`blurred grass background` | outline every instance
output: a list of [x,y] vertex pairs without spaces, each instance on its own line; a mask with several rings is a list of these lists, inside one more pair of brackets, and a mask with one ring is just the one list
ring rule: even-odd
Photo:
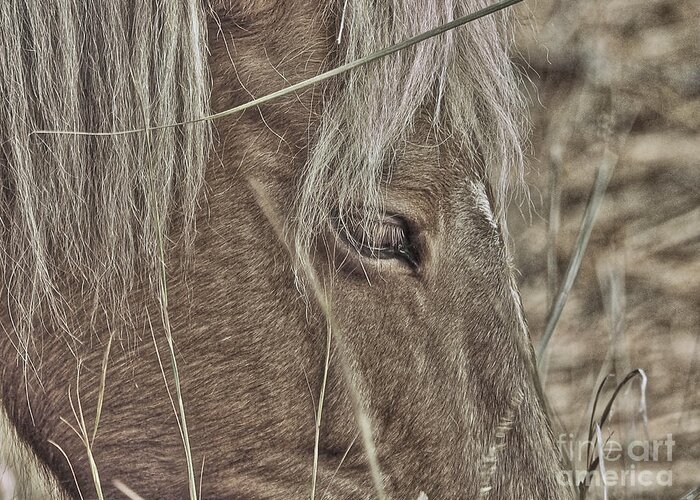
[[[629,460],[605,462],[607,470],[672,470],[672,485],[609,485],[610,499],[677,498],[700,484],[700,193],[700,2],[695,0],[529,0],[518,7],[517,62],[529,77],[532,129],[530,159],[526,178],[531,189],[532,206],[512,210],[510,223],[525,310],[535,345],[541,337],[552,301],[573,250],[594,177],[606,147],[619,156],[576,281],[549,347],[544,387],[556,418],[575,442],[586,438],[591,411],[590,402],[604,374],[615,373],[611,388],[633,368],[643,368],[647,374],[648,437],[639,412],[639,383],[634,381],[615,403],[612,420],[602,428],[603,436],[626,444],[639,439],[664,439],[671,433],[675,442],[671,461],[661,452],[660,460],[639,463]],[[602,487],[592,487],[587,498],[602,498]],[[605,391],[601,405],[606,403],[611,391]]]

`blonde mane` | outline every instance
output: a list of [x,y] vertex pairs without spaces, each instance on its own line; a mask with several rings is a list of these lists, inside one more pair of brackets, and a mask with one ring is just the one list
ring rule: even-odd
[[[205,8],[196,2],[155,2],[125,0],[85,5],[67,0],[60,2],[3,2],[0,8],[0,24],[12,30],[4,35],[0,55],[0,144],[0,186],[0,239],[1,271],[19,353],[28,355],[30,343],[29,332],[38,318],[50,317],[59,324],[70,306],[61,294],[66,282],[78,283],[97,308],[124,312],[128,292],[142,282],[155,284],[161,268],[161,251],[175,224],[187,247],[195,233],[194,222],[210,146],[208,122],[128,135],[101,137],[29,134],[38,129],[113,131],[193,120],[210,114]],[[382,184],[402,144],[412,131],[418,112],[428,109],[436,130],[456,138],[466,157],[482,166],[496,196],[496,216],[502,221],[510,187],[520,181],[522,173],[521,130],[522,102],[507,52],[507,14],[497,13],[338,77],[325,87],[323,110],[299,187],[296,214],[289,220],[300,265],[308,264],[313,242],[333,213],[344,222],[350,212],[369,220],[382,210]],[[341,0],[326,12],[341,18],[337,61],[351,61],[484,6],[487,1],[399,1]]]
[[129,0],[98,2],[7,0],[0,5],[0,25],[5,30],[0,45],[0,187],[0,247],[2,280],[18,350],[25,357],[30,349],[30,332],[38,318],[51,318],[60,324],[65,311],[76,305],[67,303],[61,295],[65,281],[78,282],[88,303],[92,299],[96,306],[119,311],[126,303],[125,296],[141,277],[153,280],[159,260],[158,242],[168,237],[168,228],[175,218],[180,219],[184,238],[190,239],[210,143],[207,123],[126,136],[98,137],[29,134],[36,129],[111,131],[197,118],[209,113],[209,79],[206,61],[206,23],[197,2],[145,1]]

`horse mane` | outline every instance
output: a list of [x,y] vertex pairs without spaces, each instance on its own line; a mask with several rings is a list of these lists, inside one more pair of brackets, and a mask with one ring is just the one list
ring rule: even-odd
[[2,281],[20,354],[28,354],[31,324],[39,317],[50,317],[59,322],[65,310],[75,306],[62,297],[62,284],[71,279],[83,286],[85,299],[95,298],[100,304],[126,305],[126,296],[140,277],[158,276],[159,246],[168,236],[168,228],[174,219],[181,220],[183,238],[192,239],[195,214],[210,142],[207,123],[122,136],[96,137],[30,134],[37,129],[112,131],[194,119],[208,114],[210,85],[206,56],[206,23],[197,2],[118,0],[99,2],[6,0],[0,4],[0,24],[5,31],[0,42],[0,180],[0,248]]
[[[20,353],[28,354],[32,322],[46,314],[59,321],[71,306],[62,295],[62,283],[69,279],[81,284],[94,301],[118,309],[126,304],[127,294],[140,282],[156,283],[162,266],[163,245],[176,222],[186,246],[195,234],[194,221],[210,145],[210,131],[207,122],[134,134],[114,136],[32,135],[35,129],[109,131],[133,129],[198,119],[209,114],[206,22],[200,2],[113,0],[108,2],[32,1],[7,0],[0,4],[0,24],[8,30],[0,43],[0,188],[0,270]],[[496,215],[502,220],[510,187],[519,184],[522,175],[521,122],[523,103],[507,52],[507,14],[497,13],[341,76],[326,87],[324,108],[299,186],[295,217],[290,222],[295,235],[295,249],[302,265],[308,264],[313,241],[334,213],[344,220],[351,211],[371,220],[382,208],[382,182],[396,154],[413,129],[418,111],[429,108],[435,128],[454,138],[467,157],[483,166],[496,197]],[[338,46],[339,61],[350,61],[489,4],[484,0],[394,0],[383,2],[364,0],[339,1],[329,10],[337,17],[344,16]]]

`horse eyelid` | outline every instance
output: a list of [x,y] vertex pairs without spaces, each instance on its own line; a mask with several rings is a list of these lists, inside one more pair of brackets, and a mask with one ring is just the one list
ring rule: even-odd
[[[356,227],[354,232],[347,228],[340,231],[343,240],[352,247],[360,254],[366,257],[376,259],[394,259],[401,260],[413,270],[417,269],[419,265],[418,253],[414,244],[412,232],[409,228],[409,224],[401,217],[394,215],[390,215],[375,223],[376,227]],[[373,233],[371,229],[378,230]]]

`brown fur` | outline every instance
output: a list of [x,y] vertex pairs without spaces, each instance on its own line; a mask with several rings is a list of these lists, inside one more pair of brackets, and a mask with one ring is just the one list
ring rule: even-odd
[[[510,263],[500,227],[489,223],[479,205],[472,184],[483,180],[485,171],[423,123],[400,151],[385,193],[386,209],[404,216],[418,228],[423,261],[416,273],[392,261],[369,261],[346,249],[330,229],[316,249],[315,267],[324,284],[332,283],[331,310],[372,428],[386,491],[394,498],[417,498],[422,490],[432,499],[473,498],[481,493],[496,498],[566,498],[568,493],[557,484],[558,462],[537,385],[530,340],[519,319],[520,301],[513,293]],[[198,215],[193,263],[185,262],[181,247],[173,244],[167,260],[170,313],[196,470],[203,466],[202,496],[236,498],[299,498],[309,495],[314,438],[314,410],[320,388],[325,349],[326,321],[313,299],[306,303],[297,288],[285,222],[292,211],[308,146],[309,126],[313,129],[321,105],[316,91],[308,90],[216,124],[217,147],[206,171],[206,200]],[[122,323],[98,318],[92,327],[79,290],[68,287],[65,292],[77,307],[68,321],[74,332],[94,328],[79,346],[58,333],[42,335],[36,346],[38,376],[31,374],[26,388],[13,344],[4,336],[0,340],[3,403],[17,430],[72,496],[77,491],[65,459],[47,440],[58,442],[72,462],[83,494],[95,496],[84,447],[60,417],[73,421],[68,395],[76,398],[77,358],[81,359],[80,396],[89,429],[94,418],[103,352],[111,331],[120,334],[109,359],[104,407],[93,450],[106,496],[118,495],[111,481],[118,479],[145,498],[184,498],[188,489],[184,452],[151,337],[151,327],[169,374],[158,305],[147,293],[133,292],[131,311],[145,311]],[[335,27],[325,23],[315,2],[280,3],[268,11],[261,2],[219,11],[224,35],[212,21],[210,28],[210,63],[213,80],[212,105],[216,112],[280,88],[287,83],[317,74],[334,48]],[[329,498],[365,498],[375,495],[359,440],[350,448],[358,430],[334,350],[322,423],[318,499],[327,489]]]

